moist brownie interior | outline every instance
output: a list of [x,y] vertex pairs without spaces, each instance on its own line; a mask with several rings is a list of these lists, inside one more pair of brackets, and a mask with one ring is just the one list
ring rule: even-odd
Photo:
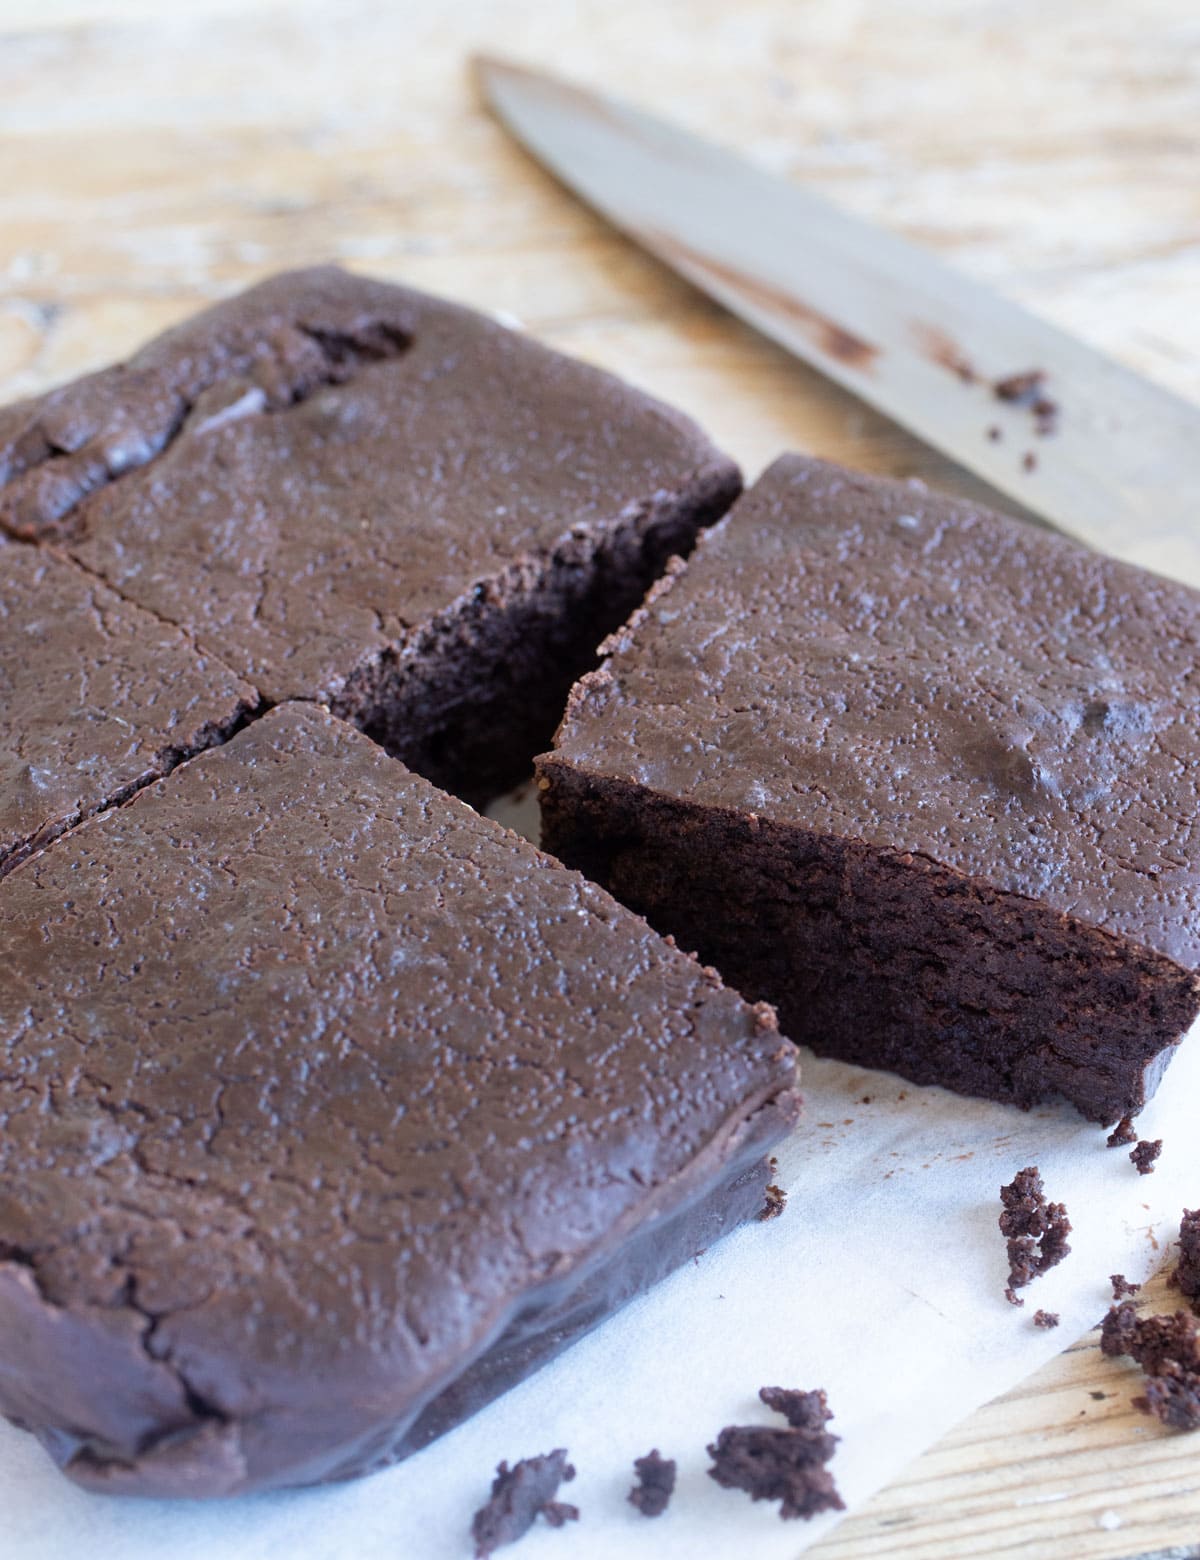
[[607,644],[607,660],[575,688],[554,751],[538,762],[544,845],[716,965],[743,994],[777,1003],[784,1031],[818,1051],[1023,1106],[1062,1094],[1093,1120],[1111,1122],[1142,1107],[1200,1006],[1200,687],[1200,596],[1185,587],[1092,553],[1073,542],[907,484],[878,481],[814,461],[785,456]]
[[596,644],[631,611],[670,555],[688,552],[698,530],[725,510],[741,485],[737,470],[688,419],[605,374],[565,358],[478,314],[409,290],[323,268],[279,276],[161,336],[129,361],[0,412],[0,523],[14,538],[58,545],[125,599],[186,632],[203,652],[225,662],[269,704],[300,697],[324,702],[428,777],[477,803],[516,782],[552,735],[572,679],[593,662]]
[[67,835],[5,879],[0,927],[0,1026],[7,1076],[0,1158],[0,1407],[39,1438],[73,1478],[94,1489],[170,1495],[217,1494],[355,1475],[402,1456],[477,1408],[641,1289],[764,1206],[769,1147],[796,1119],[795,1054],[766,1007],[751,1007],[596,887],[407,770],[347,724],[308,705],[288,704]]

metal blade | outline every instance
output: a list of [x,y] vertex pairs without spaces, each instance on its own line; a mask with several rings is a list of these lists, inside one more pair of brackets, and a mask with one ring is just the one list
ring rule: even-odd
[[[956,460],[1067,532],[1104,550],[1200,587],[1200,408],[1172,395],[906,242],[855,218],[733,154],[616,100],[500,60],[476,61],[480,84],[496,113],[535,156],[615,225],[745,320]],[[1032,408],[997,400],[992,383],[1031,368],[1045,373],[1043,394],[1060,408],[1055,432],[1038,437]]]

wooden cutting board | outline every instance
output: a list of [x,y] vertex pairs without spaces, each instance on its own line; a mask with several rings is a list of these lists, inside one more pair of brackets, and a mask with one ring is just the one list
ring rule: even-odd
[[[384,7],[367,0],[194,0],[172,7],[155,0],[0,0],[0,399],[11,399],[110,360],[205,301],[277,268],[331,258],[514,315],[551,344],[601,363],[692,411],[753,476],[780,449],[799,448],[874,470],[921,477],[978,497],[981,486],[740,326],[603,227],[515,150],[473,103],[461,61],[473,46],[514,53],[641,99],[937,250],[1151,376],[1200,402],[1200,15],[1193,0],[976,0],[803,0],[654,0],[629,8],[603,0],[413,0]],[[1131,1410],[1132,1373],[1101,1358],[1091,1334],[1031,1380],[977,1413],[811,1554],[830,1560],[1018,1555],[1033,1560],[1200,1556],[1200,1439],[1170,1435]]]

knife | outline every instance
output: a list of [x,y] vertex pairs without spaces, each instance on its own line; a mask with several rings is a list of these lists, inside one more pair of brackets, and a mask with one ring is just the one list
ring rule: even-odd
[[744,320],[1035,513],[1094,547],[1200,587],[1200,410],[1021,308],[906,241],[838,210],[835,206],[723,149],[612,97],[485,55],[474,62],[482,93],[501,120],[539,161],[625,233]]

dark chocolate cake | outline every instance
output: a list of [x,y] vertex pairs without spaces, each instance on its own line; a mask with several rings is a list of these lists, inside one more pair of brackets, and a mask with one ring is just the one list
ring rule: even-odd
[[771,1172],[767,1151],[796,1118],[795,1054],[766,1007],[751,1007],[596,887],[407,770],[350,726],[306,704],[279,708],[22,864],[4,880],[0,914],[0,1027],[5,1125],[0,1148],[0,1409],[39,1438],[71,1477],[95,1490],[202,1496],[352,1476],[407,1454],[473,1411],[649,1284],[761,1209]]
[[1109,1123],[1142,1107],[1200,1006],[1200,595],[1030,526],[906,484],[881,481],[799,457],[781,458],[608,644],[605,663],[576,686],[553,753],[538,761],[545,845],[718,967],[743,994],[776,1002],[785,1032],[821,1052],[1023,1106],[1062,1094],[1091,1119]]
[[631,611],[670,555],[689,550],[699,527],[721,514],[741,486],[737,470],[687,418],[601,372],[559,355],[479,314],[409,290],[327,268],[284,274],[185,322],[122,364],[0,412],[0,527],[21,538],[57,542],[128,600],[187,632],[207,655],[218,656],[271,703],[296,696],[324,701],[422,773],[478,803],[524,777],[533,754],[550,740],[572,679],[592,663],[597,643]]
[[658,1277],[764,1207],[771,1170],[764,1151],[796,1118],[795,1056],[766,1007],[751,1007],[602,892],[419,778],[383,750],[478,801],[513,779],[550,735],[570,682],[659,571],[738,491],[738,473],[682,415],[462,308],[326,268],[277,278],[170,331],[128,361],[0,414],[0,1056],[0,1408],[94,1489],[200,1496],[355,1475],[409,1453],[479,1407]]

